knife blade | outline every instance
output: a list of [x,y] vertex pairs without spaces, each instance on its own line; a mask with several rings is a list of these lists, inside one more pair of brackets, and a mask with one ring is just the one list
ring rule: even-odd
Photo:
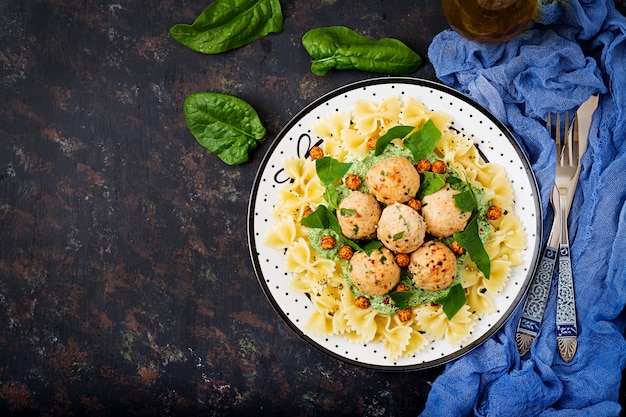
[[[579,158],[582,158],[587,148],[590,129],[593,115],[598,106],[599,98],[596,94],[584,102],[578,109],[575,116],[578,124],[579,144]],[[569,202],[565,208],[569,213],[574,196],[576,187],[571,186],[568,190],[567,200]],[[579,174],[580,174],[581,165],[579,162],[577,172],[572,180],[572,184],[578,181]]]

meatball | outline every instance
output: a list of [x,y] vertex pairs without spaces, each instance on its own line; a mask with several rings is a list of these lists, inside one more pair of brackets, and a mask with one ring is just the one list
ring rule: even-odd
[[372,251],[369,256],[366,252],[356,252],[350,261],[349,276],[353,283],[362,293],[370,295],[383,295],[389,292],[397,285],[400,280],[400,268],[395,261],[393,253],[386,248],[383,247]]
[[437,237],[447,237],[453,234],[464,230],[471,215],[471,212],[463,212],[457,207],[453,196],[460,192],[446,186],[434,193],[426,196],[422,200],[422,205],[421,212],[426,223],[428,232]]
[[420,179],[419,174],[410,160],[404,157],[397,156],[384,159],[372,166],[366,175],[366,183],[373,195],[381,202],[388,205],[397,202],[403,203],[415,197],[420,187]]
[[436,241],[429,241],[423,245],[410,255],[409,271],[413,274],[413,281],[416,285],[425,290],[438,290],[446,288],[452,283],[456,276],[456,270],[457,266],[455,254],[443,243]]
[[339,204],[337,212],[337,216],[341,229],[343,235],[350,239],[371,239],[375,237],[377,225],[381,214],[381,210],[380,205],[374,196],[356,191],[354,191]]
[[410,253],[416,250],[424,241],[426,230],[426,225],[421,215],[416,211],[407,205],[395,203],[383,209],[378,225],[377,234],[378,239],[389,249],[397,253]]

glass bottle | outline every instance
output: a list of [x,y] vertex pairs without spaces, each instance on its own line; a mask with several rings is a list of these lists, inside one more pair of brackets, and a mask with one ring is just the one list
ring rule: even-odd
[[537,0],[442,0],[443,12],[450,26],[461,35],[474,41],[486,43],[496,43],[508,41],[525,29],[529,24],[536,10]]

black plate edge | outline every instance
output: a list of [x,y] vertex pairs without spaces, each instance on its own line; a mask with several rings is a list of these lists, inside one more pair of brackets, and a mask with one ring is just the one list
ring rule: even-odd
[[537,243],[533,250],[532,261],[523,284],[518,294],[502,317],[484,334],[479,338],[458,351],[429,362],[405,366],[383,365],[370,364],[353,360],[332,352],[319,344],[301,331],[287,316],[273,297],[263,277],[257,254],[256,245],[254,241],[254,224],[253,220],[254,208],[260,180],[266,166],[274,151],[284,136],[301,117],[315,107],[331,98],[346,92],[376,84],[402,83],[428,87],[444,92],[458,98],[476,108],[500,128],[515,149],[523,165],[531,184],[532,190],[536,197],[534,200],[536,213],[542,213],[541,202],[537,181],[527,156],[517,140],[505,125],[483,106],[476,102],[468,96],[450,87],[434,81],[410,77],[381,77],[362,80],[350,83],[330,91],[311,102],[292,117],[276,136],[264,156],[257,171],[252,187],[248,208],[248,224],[247,231],[249,252],[257,279],[263,290],[265,296],[276,312],[298,336],[322,352],[338,360],[356,366],[380,371],[393,372],[414,371],[432,368],[460,358],[482,344],[500,330],[518,307],[525,295],[538,264],[542,238],[542,223],[539,215],[536,220]]

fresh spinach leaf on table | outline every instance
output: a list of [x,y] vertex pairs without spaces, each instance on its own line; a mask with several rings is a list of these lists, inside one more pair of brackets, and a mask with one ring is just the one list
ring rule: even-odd
[[250,153],[265,139],[266,129],[262,124],[255,110],[246,102],[236,97],[224,94],[211,92],[200,92],[189,95],[184,101],[184,112],[187,124],[190,130],[199,143],[217,156],[228,165],[237,165],[248,161]]
[[346,26],[332,26],[313,29],[305,33],[302,39],[302,44],[313,59],[311,66],[311,70],[314,74],[322,76],[326,75],[328,71],[334,68],[339,70],[354,69],[370,72],[382,73],[392,75],[409,75],[422,65],[422,60],[420,56],[399,40],[391,38],[383,38],[379,40],[373,40],[359,34]]
[[214,0],[198,17],[191,25],[185,24],[177,24],[170,29],[170,33],[173,38],[195,51],[207,54],[216,54],[241,47],[271,33],[277,33],[282,30],[283,16],[279,0]]

